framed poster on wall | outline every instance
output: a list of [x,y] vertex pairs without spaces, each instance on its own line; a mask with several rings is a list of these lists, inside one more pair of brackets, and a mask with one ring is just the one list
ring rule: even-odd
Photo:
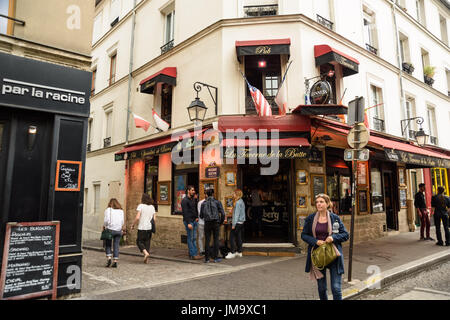
[[213,189],[214,191],[214,198],[218,199],[217,198],[219,197],[218,192],[218,187],[217,179],[204,179],[200,181],[199,192],[199,200],[201,200],[205,198],[205,192],[209,189]]
[[401,188],[403,189],[399,189],[399,193],[400,205],[401,208],[407,208],[407,189]]
[[324,193],[326,193],[326,179],[325,175],[311,174],[311,184],[310,182],[311,188],[311,202],[314,206],[315,201],[315,197],[319,194]]
[[402,186],[406,186],[406,172],[404,167],[398,167],[398,173],[399,185]]
[[159,181],[158,184],[157,200],[158,204],[169,205],[171,204],[171,196],[170,198],[171,193],[170,184],[171,186],[171,181]]
[[359,213],[368,213],[368,201],[367,190],[359,190],[358,193],[358,203]]
[[366,161],[358,161],[357,164],[358,183],[358,185],[363,186],[367,186],[368,184],[368,162]]

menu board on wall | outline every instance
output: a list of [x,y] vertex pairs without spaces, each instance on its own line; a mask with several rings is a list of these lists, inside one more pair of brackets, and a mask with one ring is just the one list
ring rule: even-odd
[[312,198],[312,204],[314,204],[316,195],[323,193],[326,193],[326,186],[325,175],[319,175],[311,174],[311,178]]
[[358,183],[358,185],[361,185],[366,186],[368,183],[367,174],[368,176],[368,163],[365,161],[358,161],[357,164]]
[[400,204],[401,208],[406,208],[407,206],[407,189],[401,189],[399,190],[400,194],[399,192],[400,200]]
[[0,283],[0,299],[26,299],[35,298],[41,296],[51,295],[53,299],[56,299],[58,266],[59,242],[59,238],[60,222],[35,222],[31,223],[8,223],[6,227],[6,231]]
[[56,173],[55,190],[58,191],[80,191],[81,174],[82,162],[80,161],[72,161],[58,160],[57,163]]

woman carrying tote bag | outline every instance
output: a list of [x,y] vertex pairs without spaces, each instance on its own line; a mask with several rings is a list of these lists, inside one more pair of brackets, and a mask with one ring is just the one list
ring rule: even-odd
[[[319,296],[321,300],[328,300],[327,291],[326,270],[329,269],[331,278],[331,287],[334,300],[342,300],[342,289],[341,282],[344,271],[344,261],[341,243],[348,240],[349,235],[339,216],[329,211],[332,206],[329,196],[325,194],[318,194],[315,199],[315,203],[317,211],[306,218],[304,227],[301,236],[302,240],[308,243],[308,251],[305,272],[309,272],[312,280],[317,280],[318,286]],[[338,257],[321,271],[312,263],[311,252],[318,247],[326,244],[331,244]]]
[[151,239],[152,235],[152,220],[156,221],[155,209],[153,205],[153,201],[149,195],[144,193],[141,199],[141,203],[137,208],[137,214],[131,228],[133,230],[135,225],[138,223],[137,245],[139,249],[144,255],[144,263],[148,263]]
[[[111,267],[112,257],[114,260],[112,267],[117,269],[117,264],[119,257],[119,247],[120,241],[122,234],[126,232],[124,228],[124,213],[120,204],[115,198],[111,198],[109,202],[108,207],[105,211],[104,216],[104,223],[103,230],[108,229],[112,235],[112,239],[106,239],[105,241],[107,262],[106,267]],[[113,249],[112,253],[112,245],[114,244]]]

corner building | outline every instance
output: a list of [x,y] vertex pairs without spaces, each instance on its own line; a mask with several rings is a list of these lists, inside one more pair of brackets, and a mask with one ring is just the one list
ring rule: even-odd
[[[263,228],[261,236],[252,232],[252,219],[246,218],[245,249],[276,247],[297,249],[303,246],[300,236],[304,218],[314,211],[314,195],[324,191],[332,197],[335,211],[349,228],[350,221],[353,174],[351,162],[344,161],[344,150],[348,148],[347,137],[350,127],[345,123],[348,103],[356,96],[365,97],[370,134],[367,147],[370,151],[370,161],[358,162],[357,200],[355,242],[384,237],[391,232],[407,232],[415,229],[413,198],[419,182],[428,182],[427,196],[431,197],[433,183],[447,183],[450,143],[444,139],[449,133],[450,100],[448,31],[449,10],[444,1],[426,1],[417,11],[414,1],[310,1],[273,0],[261,1],[146,1],[97,1],[94,25],[92,70],[94,74],[89,125],[85,193],[84,238],[98,239],[103,221],[103,213],[109,198],[116,197],[126,206],[128,227],[132,222],[142,193],[149,193],[157,203],[158,229],[152,240],[155,246],[186,248],[186,233],[182,220],[180,204],[186,185],[194,185],[201,199],[206,188],[213,188],[226,209],[231,212],[230,196],[237,187],[248,197],[252,186],[263,190]],[[320,76],[330,72],[331,98],[327,105],[305,105],[305,95]],[[197,95],[193,85],[197,82],[203,83],[197,96],[208,106],[201,128],[196,128],[189,118],[187,108]],[[258,117],[248,87],[241,73],[245,75],[248,82],[262,92],[272,107],[272,117]],[[289,66],[283,86],[288,108],[287,115],[280,116],[274,99]],[[168,131],[157,131],[152,109],[171,125]],[[417,146],[415,134],[422,127],[431,138],[426,146]],[[147,131],[134,127],[133,114],[145,119],[153,125]],[[426,66],[435,66],[434,82],[427,85],[423,72]],[[263,176],[260,169],[270,167],[270,159],[276,159],[279,171]],[[196,163],[174,161],[174,155],[193,159],[201,153],[208,155]],[[226,136],[231,131],[242,130],[247,136]],[[420,116],[424,118],[423,125],[408,119]],[[271,152],[276,139],[280,152]],[[133,244],[136,234],[131,234],[127,240]],[[406,62],[415,66],[414,71],[406,67]]]

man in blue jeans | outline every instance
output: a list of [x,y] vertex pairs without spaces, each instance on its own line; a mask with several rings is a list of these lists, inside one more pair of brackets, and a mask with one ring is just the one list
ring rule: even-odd
[[199,255],[196,243],[197,235],[198,219],[197,204],[195,198],[195,188],[189,184],[186,191],[186,195],[181,202],[182,211],[183,217],[183,222],[185,226],[187,234],[187,241],[189,252],[189,258],[192,260],[199,260],[203,258]]

